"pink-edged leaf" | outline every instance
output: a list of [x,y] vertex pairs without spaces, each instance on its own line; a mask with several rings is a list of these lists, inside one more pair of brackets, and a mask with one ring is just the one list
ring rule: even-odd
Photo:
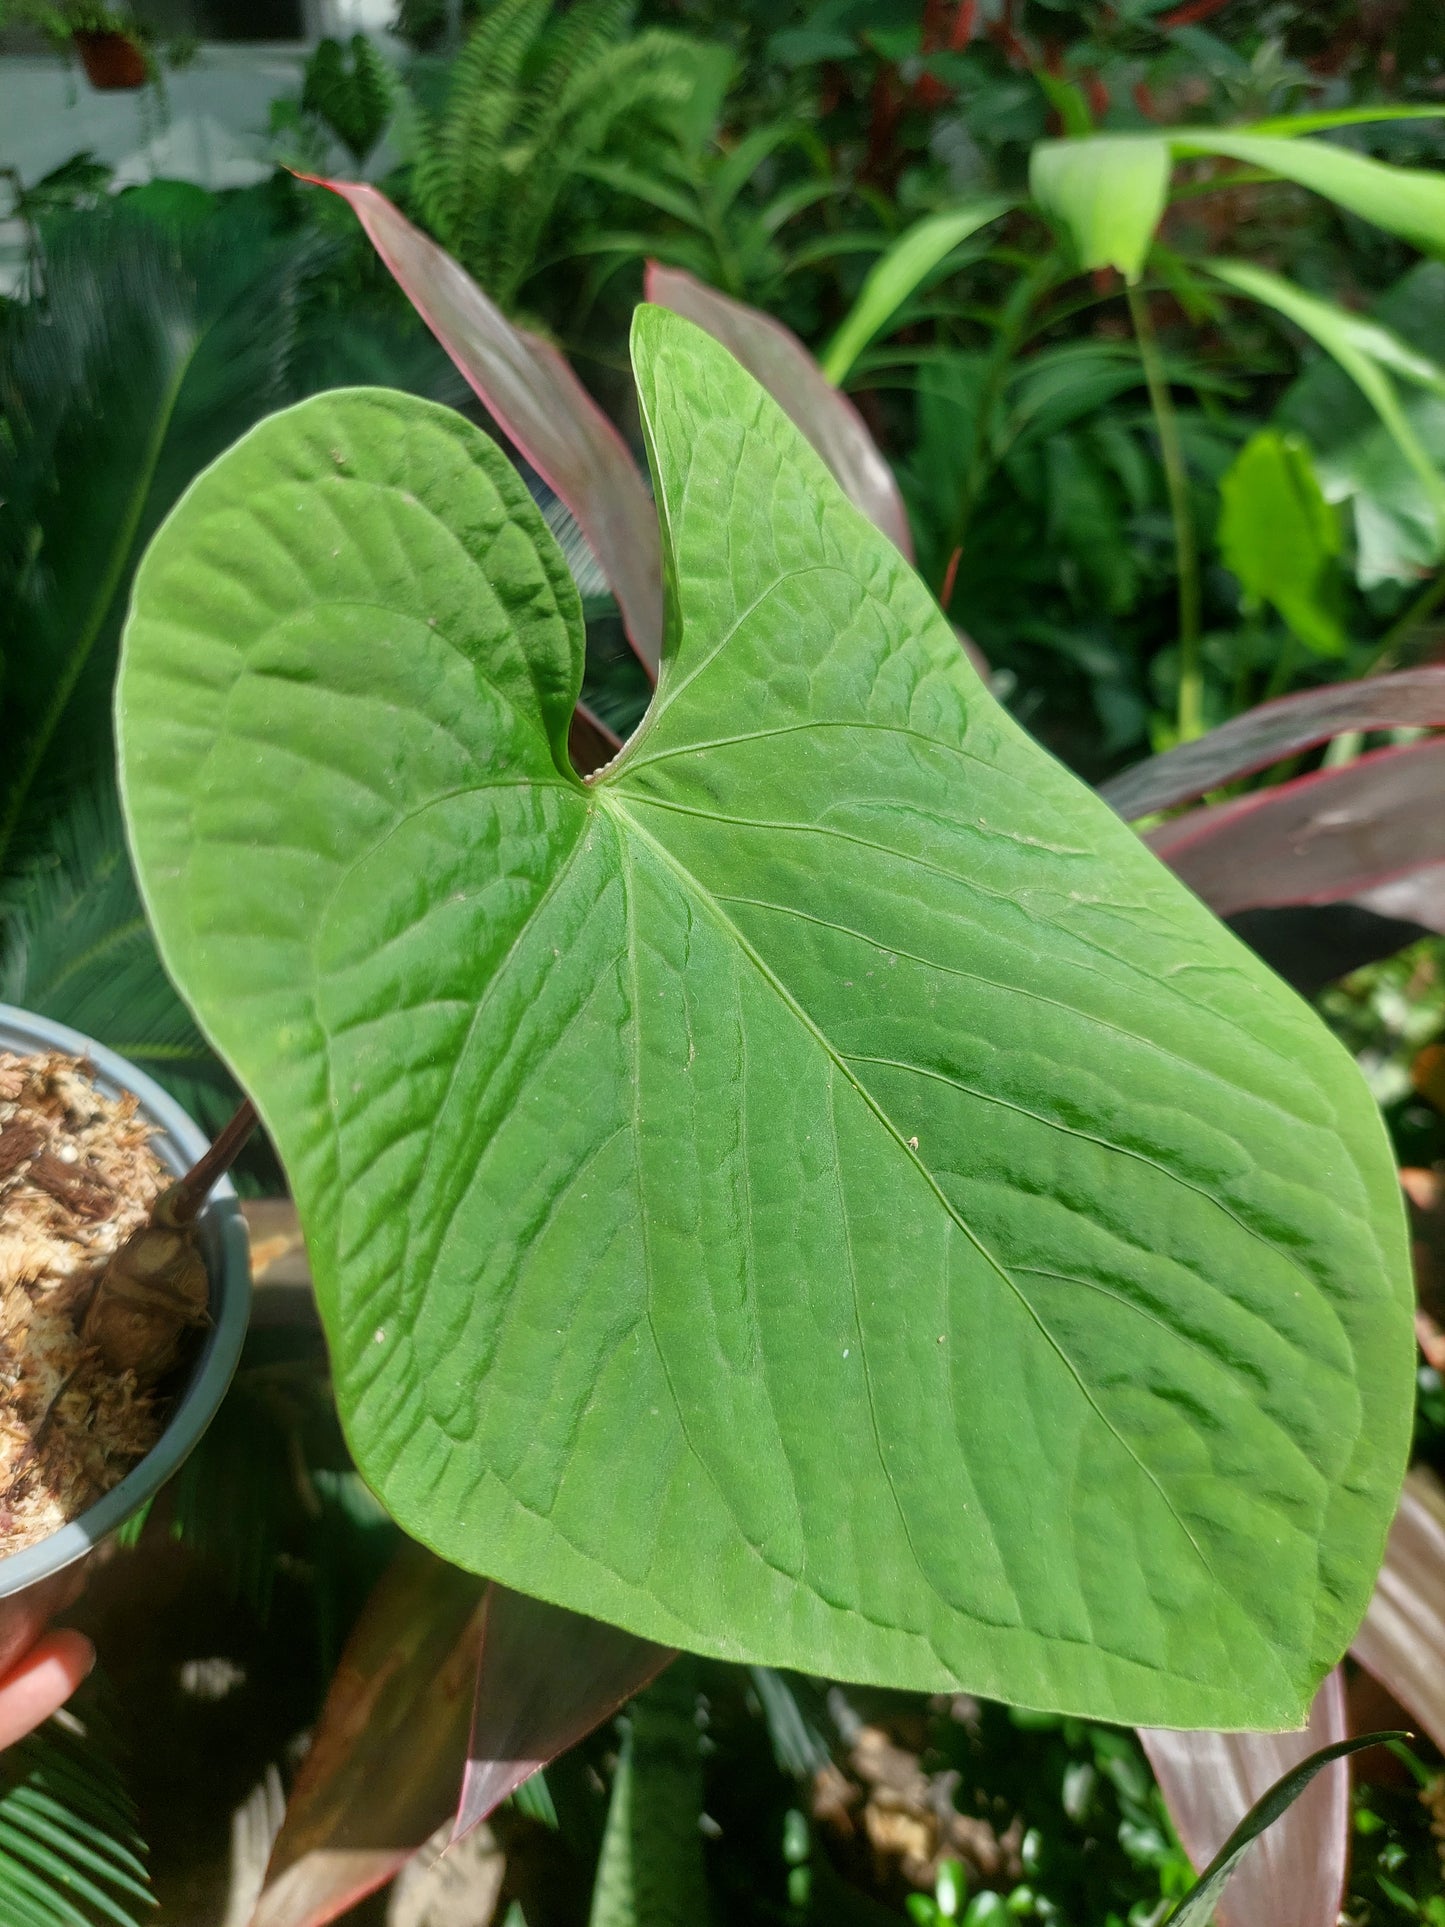
[[1328,769],[1216,806],[1195,810],[1150,832],[1145,841],[1221,917],[1259,906],[1332,902],[1354,897],[1445,856],[1445,741],[1444,737],[1371,753],[1346,766]]
[[1400,1504],[1389,1534],[1384,1564],[1366,1617],[1351,1647],[1352,1654],[1394,1697],[1439,1747],[1445,1748],[1445,1486],[1427,1467],[1417,1466],[1407,1474]]
[[471,1736],[453,1838],[459,1839],[477,1825],[534,1772],[587,1735],[645,1686],[675,1657],[675,1652],[611,1626],[491,1584],[488,1588]]
[[474,1680],[482,1641],[484,1581],[450,1566],[419,1546],[408,1546],[398,1555],[374,1589],[342,1654],[311,1745],[291,1794],[251,1927],[324,1927],[392,1877],[453,1811],[463,1771]]
[[1187,801],[1346,732],[1413,726],[1445,726],[1445,666],[1432,666],[1349,682],[1291,695],[1258,706],[1196,740],[1149,759],[1104,782],[1099,793],[1129,821]]
[[622,741],[611,728],[586,705],[579,702],[575,708],[569,728],[568,745],[569,758],[577,774],[586,777],[610,762],[622,747]]
[[362,183],[320,180],[349,203],[391,274],[496,421],[576,518],[610,583],[632,646],[653,676],[659,665],[663,623],[661,552],[656,513],[640,471],[622,438],[552,343],[511,323],[449,254],[415,227],[377,189]]
[[912,561],[913,551],[905,508],[891,468],[874,441],[855,405],[829,381],[800,339],[774,318],[715,290],[686,271],[651,261],[646,269],[645,298],[686,317],[712,335],[768,390],[822,457],[854,504]]
[[[1336,1667],[1317,1693],[1305,1731],[1280,1734],[1225,1733],[1142,1730],[1139,1734],[1186,1852],[1197,1871],[1208,1866],[1245,1814],[1285,1774],[1319,1749],[1346,1739],[1347,1721],[1343,1679]],[[1233,1876],[1216,1916],[1220,1927],[1335,1927],[1344,1891],[1349,1847],[1349,1769],[1343,1758],[1323,1768],[1291,1807],[1261,1835]]]

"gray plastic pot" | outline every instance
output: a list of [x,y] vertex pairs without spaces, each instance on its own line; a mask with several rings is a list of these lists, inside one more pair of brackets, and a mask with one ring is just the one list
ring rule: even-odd
[[[176,1400],[163,1436],[145,1458],[83,1514],[37,1545],[0,1558],[0,1600],[44,1586],[88,1553],[154,1496],[189,1454],[214,1416],[234,1372],[247,1325],[250,1292],[249,1243],[236,1195],[227,1179],[216,1186],[197,1223],[210,1283],[209,1323],[188,1383]],[[141,1116],[156,1129],[151,1144],[162,1163],[179,1178],[208,1147],[209,1139],[182,1108],[151,1079],[109,1049],[62,1025],[0,1003],[0,1050],[23,1054],[52,1048],[89,1059],[99,1088],[110,1097],[127,1090],[137,1096]]]

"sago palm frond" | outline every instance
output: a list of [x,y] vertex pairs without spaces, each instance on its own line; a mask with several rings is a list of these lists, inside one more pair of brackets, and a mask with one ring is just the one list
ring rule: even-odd
[[131,1803],[115,1764],[91,1741],[52,1722],[7,1752],[0,1766],[0,1920],[8,1927],[137,1927],[153,1903]]
[[119,204],[70,216],[45,235],[45,298],[7,314],[0,350],[0,501],[0,565],[8,590],[0,611],[0,666],[4,687],[4,740],[0,744],[0,875],[11,874],[56,804],[112,761],[109,715],[118,639],[136,560],[158,522],[194,474],[264,413],[288,400],[299,294],[316,250],[310,242],[274,241],[253,208],[217,217],[200,231],[173,229]]
[[0,999],[65,1023],[107,1045],[150,1073],[206,1124],[217,1127],[235,1106],[234,1088],[166,977],[151,939],[126,850],[118,805],[107,777],[87,783],[50,817],[43,840],[20,873],[0,888]]

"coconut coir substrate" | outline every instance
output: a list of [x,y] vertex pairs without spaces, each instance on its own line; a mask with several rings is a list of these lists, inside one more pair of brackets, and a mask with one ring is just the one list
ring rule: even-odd
[[116,1368],[95,1338],[97,1299],[109,1260],[146,1218],[171,1176],[155,1154],[133,1095],[110,1098],[96,1089],[82,1060],[51,1051],[24,1057],[0,1052],[0,1556],[35,1544],[75,1517],[115,1484],[156,1443],[164,1417],[148,1372]]

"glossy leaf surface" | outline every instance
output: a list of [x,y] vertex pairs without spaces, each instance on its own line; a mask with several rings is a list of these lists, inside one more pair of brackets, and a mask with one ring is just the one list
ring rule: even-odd
[[1296,693],[1259,706],[1199,738],[1143,762],[1104,783],[1099,792],[1121,815],[1131,819],[1151,814],[1258,771],[1345,732],[1404,727],[1445,726],[1445,667],[1429,666]]
[[1030,187],[1041,208],[1069,238],[1079,266],[1086,271],[1115,267],[1131,282],[1138,279],[1167,200],[1171,161],[1165,140],[1148,136],[1112,135],[1079,140],[1044,141],[1035,146],[1030,157]]
[[1285,1725],[1300,1717],[1363,1612],[1403,1467],[1409,1424],[1411,1296],[1398,1185],[1376,1110],[1347,1055],[1096,798],[1035,746],[988,696],[931,597],[777,408],[713,340],[650,307],[635,322],[635,359],[663,523],[671,624],[659,695],[629,749],[590,787],[571,775],[564,747],[583,657],[576,593],[538,514],[502,456],[459,417],[382,392],[339,393],[272,420],[199,481],[144,564],[120,689],[125,785],[143,885],[174,973],[262,1106],[301,1208],[348,1434],[369,1482],[413,1534],[503,1583],[672,1646],[857,1679],[946,1687],[1150,1724]]
[[[1181,1840],[1196,1870],[1207,1866],[1251,1807],[1283,1776],[1316,1750],[1344,1739],[1348,1731],[1343,1678],[1336,1668],[1321,1687],[1304,1730],[1277,1734],[1237,1734],[1144,1730],[1140,1736]],[[1217,1927],[1336,1927],[1344,1891],[1349,1851],[1349,1769],[1342,1758],[1326,1767],[1266,1832],[1235,1874],[1217,1911]]]
[[1438,805],[1445,779],[1445,738],[1436,737],[1402,748],[1384,750],[1225,803],[1192,811],[1148,833],[1147,843],[1220,917],[1261,906],[1328,902],[1356,896],[1417,868],[1445,861],[1445,819]]
[[646,299],[683,315],[713,335],[774,398],[821,455],[851,500],[911,559],[913,552],[906,512],[894,475],[851,400],[829,381],[799,338],[773,317],[718,292],[685,271],[651,261],[646,274]]
[[606,572],[634,650],[653,672],[658,664],[662,633],[661,574],[655,514],[635,462],[614,426],[589,395],[556,346],[511,322],[452,257],[411,223],[378,190],[366,184],[330,181],[325,184],[348,202],[390,272],[472,388],[525,457],[573,513]]

